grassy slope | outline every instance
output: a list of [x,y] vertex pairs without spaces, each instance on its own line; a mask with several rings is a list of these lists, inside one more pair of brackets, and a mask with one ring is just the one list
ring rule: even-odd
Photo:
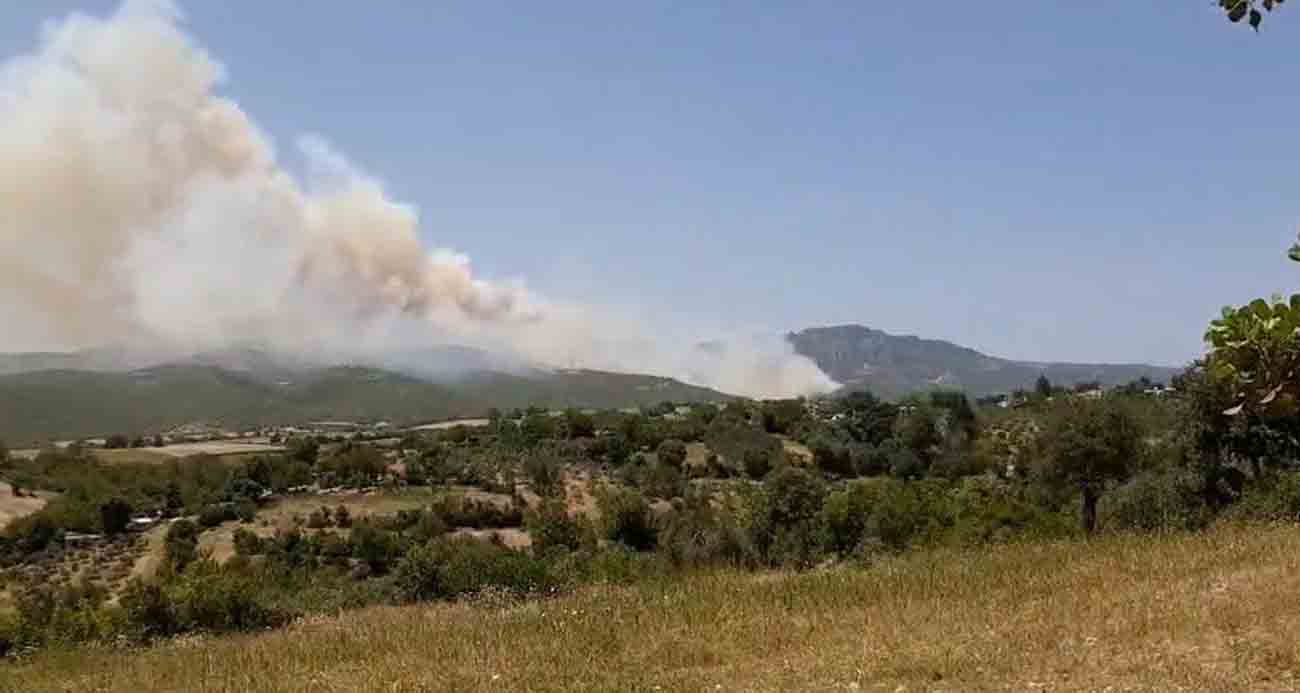
[[796,576],[716,573],[662,584],[588,589],[571,596],[504,610],[458,605],[373,609],[301,623],[287,630],[257,635],[173,643],[142,653],[50,653],[0,673],[9,690],[48,691],[82,690],[148,692],[182,690],[297,691],[532,690],[538,691],[1039,690],[1293,690],[1300,657],[1300,530],[1290,527],[1246,530],[1229,527],[1205,534],[1156,538],[1112,537],[1089,544],[1028,545],[979,552],[919,554],[864,570],[831,570]]

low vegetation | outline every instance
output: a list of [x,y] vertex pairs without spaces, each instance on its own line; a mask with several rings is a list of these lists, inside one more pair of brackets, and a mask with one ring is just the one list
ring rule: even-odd
[[[1171,691],[1290,690],[1300,664],[1300,618],[1292,597],[1300,588],[1300,531],[1292,527],[1228,527],[1204,533],[1154,537],[1120,534],[1093,541],[1019,544],[988,550],[933,551],[882,561],[868,568],[752,574],[730,570],[712,571],[675,580],[585,588],[560,598],[520,606],[481,601],[413,607],[382,607],[298,621],[277,632],[174,643],[128,655],[112,650],[53,651],[10,666],[0,690],[43,691],[372,691],[415,690],[647,691],[936,690]],[[487,550],[462,564],[421,555],[430,573],[492,558]]]

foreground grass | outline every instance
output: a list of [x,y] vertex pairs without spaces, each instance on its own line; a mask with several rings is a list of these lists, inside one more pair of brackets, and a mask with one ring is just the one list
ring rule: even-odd
[[109,651],[52,652],[20,664],[0,665],[0,690],[25,691],[498,691],[1080,690],[1300,690],[1300,586],[1300,528],[1222,528],[1205,534],[1167,537],[1113,537],[1093,542],[1015,546],[975,552],[917,554],[863,570],[835,569],[800,575],[707,574],[666,583],[588,589],[567,597],[503,609],[448,604],[402,608],[378,608],[300,623],[286,630],[250,636],[179,641],[137,653]]

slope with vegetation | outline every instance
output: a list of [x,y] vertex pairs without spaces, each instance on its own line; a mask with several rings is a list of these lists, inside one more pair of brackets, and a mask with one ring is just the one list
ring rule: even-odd
[[943,551],[884,561],[866,569],[752,575],[725,570],[668,582],[586,588],[566,597],[525,605],[446,604],[418,607],[382,607],[304,621],[274,633],[179,643],[128,655],[113,651],[55,651],[11,666],[0,679],[0,690],[39,693],[45,691],[378,691],[411,690],[650,691],[935,690],[1172,691],[1291,690],[1300,664],[1300,619],[1293,596],[1300,588],[1300,532],[1293,527],[1224,528],[1201,535],[1118,536],[1092,542],[1014,545],[990,551]]

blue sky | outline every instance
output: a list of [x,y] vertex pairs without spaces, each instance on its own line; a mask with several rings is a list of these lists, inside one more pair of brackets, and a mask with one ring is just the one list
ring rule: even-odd
[[[1221,305],[1300,288],[1300,268],[1284,259],[1300,214],[1294,179],[1300,144],[1292,118],[1299,108],[1300,8],[1286,7],[1267,19],[1259,36],[1224,21],[1211,0],[1151,3],[1111,0],[1082,3],[521,3],[313,2],[306,12],[281,2],[182,2],[189,30],[230,72],[222,93],[237,100],[287,153],[300,133],[318,133],[387,185],[394,197],[419,206],[427,242],[466,251],[484,276],[523,279],[542,294],[623,306],[650,315],[735,329],[780,330],[847,322],[959,342],[997,355],[1038,360],[1184,362],[1201,352],[1200,334]],[[115,2],[11,2],[0,8],[0,53],[7,57],[31,49],[41,20],[76,9],[105,14]]]

